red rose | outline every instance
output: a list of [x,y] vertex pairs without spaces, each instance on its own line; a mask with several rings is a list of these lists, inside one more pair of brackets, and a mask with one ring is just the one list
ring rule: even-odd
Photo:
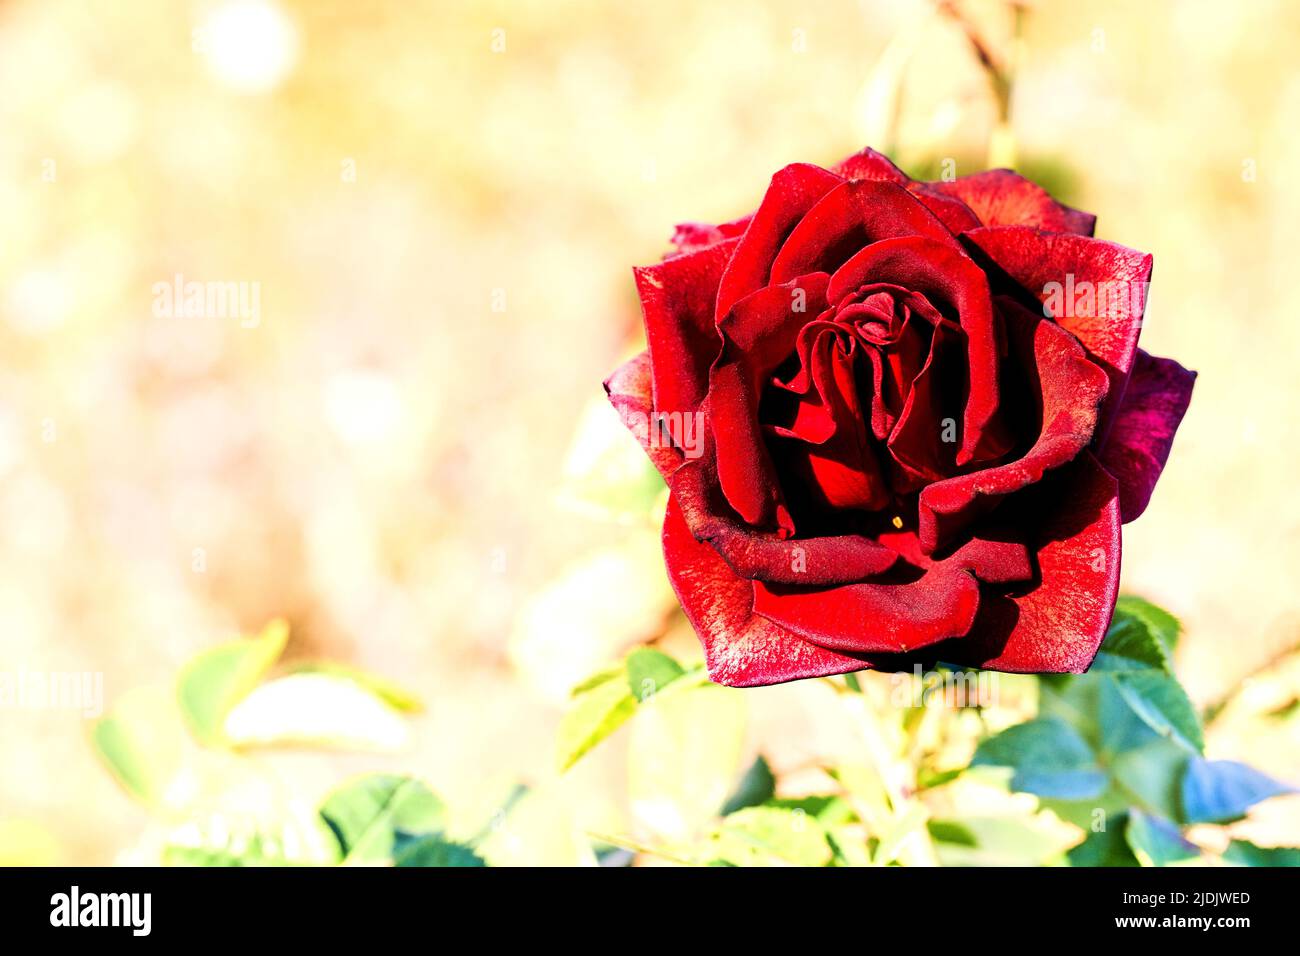
[[649,348],[612,374],[605,389],[672,489],[662,536],[669,578],[703,644],[713,680],[743,687],[931,660],[1017,672],[1081,672],[1089,667],[1113,614],[1120,569],[1121,525],[1143,512],[1189,401],[1195,373],[1137,349],[1152,257],[1091,237],[1095,217],[1054,202],[1044,190],[1009,170],[995,170],[947,182],[914,182],[878,153],[866,149],[831,171],[798,163],[777,172],[755,214],[721,226],[682,225],[664,262],[635,270]]

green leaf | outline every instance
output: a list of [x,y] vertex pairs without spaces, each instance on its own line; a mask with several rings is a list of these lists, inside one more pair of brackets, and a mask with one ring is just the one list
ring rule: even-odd
[[557,735],[558,765],[560,772],[567,770],[594,747],[609,736],[631,717],[636,710],[637,700],[623,681],[604,681],[577,696],[574,706],[562,718]]
[[761,805],[789,810],[801,810],[815,818],[826,828],[836,827],[856,819],[852,806],[843,797],[833,795],[812,795],[799,798],[781,798],[768,800]]
[[224,724],[230,712],[260,681],[282,654],[288,635],[288,626],[283,620],[275,620],[268,625],[258,637],[238,640],[217,646],[194,657],[183,668],[178,679],[178,698],[182,714],[188,727],[200,743],[209,746],[222,746],[226,744]]
[[621,661],[596,672],[573,687],[570,692],[570,697],[574,699],[599,686],[613,680],[623,678],[625,674],[625,664]]
[[1057,717],[1046,717],[1015,725],[979,744],[970,766],[986,765],[1011,767],[1015,771],[1011,784],[1011,789],[1062,799],[1084,799],[1101,794],[1106,784],[1106,775],[1097,764],[1092,750],[1080,734],[1069,724]]
[[1300,848],[1286,847],[1265,848],[1243,840],[1233,840],[1222,856],[1223,860],[1234,865],[1257,867],[1300,867]]
[[104,716],[91,725],[89,737],[92,749],[122,788],[132,797],[152,808],[158,807],[168,786],[182,766],[186,737],[178,717],[175,699],[171,689],[148,686],[133,689],[124,694]]
[[641,647],[630,653],[626,662],[628,688],[639,703],[659,692],[686,673],[684,668],[670,656],[649,647]]
[[1199,718],[1188,696],[1176,679],[1154,671],[1131,671],[1115,674],[1114,679],[1121,694],[1132,709],[1149,727],[1162,736],[1175,741],[1198,753],[1204,748],[1203,734]]
[[1199,849],[1184,839],[1176,826],[1168,821],[1135,809],[1130,812],[1125,834],[1129,847],[1143,866],[1166,866],[1195,859],[1201,855]]
[[351,666],[332,662],[321,661],[298,664],[290,671],[290,675],[300,673],[324,674],[333,677],[353,682],[382,700],[396,710],[407,713],[418,713],[424,709],[423,704],[415,694],[386,678]]
[[1127,813],[1110,816],[1107,829],[1100,831],[1088,831],[1087,837],[1083,842],[1067,851],[1068,862],[1074,867],[1136,867],[1141,865],[1129,845],[1126,835],[1128,817]]
[[446,840],[438,836],[423,836],[401,842],[394,858],[396,867],[487,867],[486,862],[468,846]]
[[258,685],[231,710],[224,723],[226,743],[235,747],[291,745],[386,751],[399,750],[409,742],[410,729],[403,715],[373,691],[347,678],[319,672],[299,672]]
[[404,835],[438,834],[444,828],[445,810],[443,802],[421,782],[410,777],[380,774],[374,774],[352,781],[332,793],[320,808],[320,815],[336,837],[346,862],[375,862],[391,859],[400,838]]
[[[1154,669],[1168,674],[1173,673],[1169,650],[1168,626],[1159,623],[1159,615],[1174,621],[1165,612],[1137,598],[1120,598],[1105,639],[1092,666],[1094,672]],[[1176,638],[1176,620],[1173,624],[1173,637]]]
[[1150,633],[1156,637],[1164,647],[1167,655],[1172,655],[1177,646],[1181,630],[1181,622],[1167,611],[1138,596],[1126,594],[1119,597],[1116,607],[1116,615],[1134,619],[1141,621]]
[[1046,822],[1035,817],[987,816],[931,821],[927,824],[940,865],[948,866],[1040,866],[1061,862],[1067,840]]
[[757,866],[783,863],[813,867],[825,866],[831,861],[832,850],[824,829],[818,821],[803,811],[764,806],[746,808],[727,817],[706,843],[704,858],[741,866]]
[[1243,818],[1251,806],[1266,799],[1279,795],[1295,793],[1296,789],[1242,763],[1224,760],[1211,761],[1195,756],[1188,764],[1182,782],[1182,804],[1185,821],[1191,823],[1227,823]]
[[766,759],[760,753],[748,768],[734,790],[723,804],[720,815],[725,816],[747,807],[760,805],[772,799],[775,793],[776,780]]
[[254,834],[245,841],[229,841],[223,845],[201,846],[189,846],[173,843],[165,845],[162,852],[162,864],[167,866],[210,867],[277,867],[299,865],[286,859],[276,844],[261,834]]
[[1109,765],[1113,786],[1112,791],[1121,798],[1123,803],[1169,819],[1182,822],[1180,787],[1188,760],[1192,756],[1183,746],[1164,739],[1153,738],[1148,744],[1115,755]]

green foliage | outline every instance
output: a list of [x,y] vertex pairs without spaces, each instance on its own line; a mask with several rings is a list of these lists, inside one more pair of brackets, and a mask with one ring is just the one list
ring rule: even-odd
[[374,862],[392,858],[399,841],[412,837],[441,833],[445,826],[445,805],[423,784],[413,778],[391,775],[370,775],[344,785],[329,796],[320,809],[320,815],[335,836],[345,862]]
[[1007,766],[1013,768],[1012,788],[1045,796],[1066,799],[1085,799],[1099,795],[1106,786],[1106,777],[1088,743],[1078,731],[1064,720],[1057,717],[1047,717],[1012,726],[1002,733],[983,742],[972,759],[972,766],[987,765]]
[[571,692],[573,704],[561,720],[557,741],[557,764],[561,772],[566,771],[592,749],[615,732],[636,713],[639,705],[647,703],[669,686],[681,681],[683,686],[697,686],[704,680],[701,670],[689,671],[668,655],[649,647],[634,649],[621,663],[603,669],[578,684]]
[[749,767],[723,805],[720,815],[725,816],[750,806],[756,806],[772,799],[775,795],[776,779],[766,759],[760,753]]

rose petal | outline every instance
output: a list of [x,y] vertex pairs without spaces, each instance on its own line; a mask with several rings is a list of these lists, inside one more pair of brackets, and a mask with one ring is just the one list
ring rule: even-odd
[[[966,336],[966,354],[964,364],[968,372],[961,439],[954,458],[959,465],[1001,454],[1007,447],[1002,435],[987,428],[998,409],[998,369],[1000,338],[985,274],[956,244],[919,236],[881,240],[853,255],[832,275],[826,296],[833,302],[867,281],[893,283],[922,294],[938,310],[956,318]],[[937,426],[931,439],[937,447],[940,437]],[[929,422],[936,425],[945,414]],[[950,370],[942,369],[938,374],[948,374]]]
[[757,416],[762,385],[794,348],[800,327],[825,306],[826,274],[811,274],[787,285],[767,287],[738,300],[718,328],[724,344],[709,377],[707,413],[717,452],[717,473],[724,493],[734,509],[749,524],[765,528],[776,522],[788,531],[793,531]]
[[974,577],[957,567],[939,562],[914,582],[895,584],[856,583],[822,590],[754,581],[754,611],[784,628],[822,647],[853,653],[906,653],[945,639],[965,635],[973,624],[980,600],[979,587]]
[[738,577],[779,582],[794,582],[824,586],[860,581],[890,569],[897,562],[898,554],[862,535],[841,535],[802,539],[785,538],[776,533],[759,532],[741,525],[729,512],[707,458],[685,462],[676,472],[671,483],[672,494],[694,539],[711,544]]
[[669,580],[702,644],[710,678],[717,683],[739,687],[766,685],[807,678],[827,676],[863,669],[868,664],[860,657],[842,654],[817,646],[753,613],[754,584],[736,576],[712,546],[695,540],[686,524],[678,503],[670,498],[663,531],[663,545]]
[[670,441],[652,437],[653,416],[652,395],[652,375],[649,351],[642,351],[619,367],[604,383],[608,397],[624,424],[633,434],[659,472],[668,480],[684,460],[683,455]]
[[[1103,440],[1123,396],[1137,347],[1152,268],[1152,257],[1116,244],[1077,235],[1044,233],[1027,227],[1000,227],[974,230],[965,236],[1020,287],[1037,298],[1057,321],[1079,339],[1094,360],[1105,369],[1112,384],[1098,427],[1098,440]],[[1085,292],[1092,291],[1093,306],[1089,306]],[[1101,290],[1104,301],[1099,309],[1097,291]]]
[[919,500],[919,534],[923,548],[930,553],[1010,494],[1039,482],[1047,471],[1072,461],[1092,441],[1099,407],[1107,392],[1107,375],[1088,358],[1077,340],[1051,321],[1041,318],[1004,299],[998,300],[1016,366],[1030,370],[1036,379],[1040,412],[1040,431],[1032,447],[1018,460],[931,484],[922,490]]
[[1035,556],[1040,583],[1031,589],[1017,589],[1002,597],[984,593],[979,614],[967,637],[929,649],[934,658],[948,663],[1021,673],[1080,673],[1088,669],[1108,628],[1118,594],[1121,545],[1119,498],[1115,481],[1086,450],[1077,461],[1053,475],[1037,493],[1036,508],[1025,513],[1024,526],[1040,534]]
[[677,249],[669,255],[685,254],[702,250],[730,238],[738,237],[743,234],[752,218],[751,214],[733,221],[716,225],[695,222],[681,223],[676,226],[674,234],[670,241]]
[[791,164],[775,174],[763,199],[741,238],[717,292],[715,314],[716,321],[721,322],[735,303],[745,296],[768,285],[786,279],[769,279],[772,263],[790,232],[819,200],[842,182],[842,178],[820,167],[808,164]]
[[1030,226],[1054,232],[1093,236],[1096,216],[1055,201],[1045,189],[1009,169],[993,169],[946,182],[940,181],[927,184],[934,191],[961,200],[985,226]]
[[1152,356],[1139,349],[1124,397],[1106,442],[1099,455],[1101,464],[1118,480],[1122,520],[1126,523],[1135,519],[1144,511],[1167,459],[1178,427],[1189,405],[1196,374],[1172,360]]
[[961,199],[932,188],[933,184],[914,181],[885,156],[868,147],[834,167],[834,171],[846,179],[855,180],[876,180],[896,183],[908,189],[941,220],[948,229],[955,233],[978,227],[982,224],[979,218]]
[[713,307],[722,274],[739,239],[728,239],[699,251],[672,257],[654,265],[634,269],[636,284],[641,301],[652,367],[655,409],[685,413],[695,411],[707,390],[708,371],[721,349],[721,339],[714,324]]
[[806,273],[836,269],[869,244],[887,239],[918,236],[961,250],[951,232],[905,188],[890,182],[860,180],[843,183],[832,189],[806,213],[789,234],[771,266],[771,282],[784,282]]

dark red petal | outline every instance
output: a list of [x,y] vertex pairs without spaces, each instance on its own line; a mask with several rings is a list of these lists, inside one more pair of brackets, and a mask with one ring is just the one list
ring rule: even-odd
[[1101,464],[1118,480],[1122,520],[1126,523],[1135,519],[1144,511],[1167,459],[1178,427],[1189,405],[1196,374],[1172,360],[1154,357],[1139,349],[1126,391],[1108,438],[1099,455]]
[[808,164],[791,164],[774,175],[762,202],[749,223],[721,282],[716,299],[715,319],[720,322],[741,298],[770,284],[769,279],[772,264],[787,237],[804,216],[824,196],[842,182],[842,178],[820,167]]
[[743,578],[824,586],[859,581],[884,572],[896,563],[898,554],[862,535],[846,535],[801,539],[784,538],[777,533],[757,532],[740,524],[729,512],[707,459],[687,461],[678,469],[671,483],[672,495],[695,539],[712,545],[736,575]]
[[1043,188],[1008,169],[994,169],[946,182],[940,181],[927,184],[930,189],[960,200],[976,214],[985,226],[1029,226],[1055,232],[1092,236],[1095,224],[1095,216],[1057,202]]
[[703,646],[710,678],[715,682],[737,687],[758,686],[861,670],[869,665],[863,659],[822,648],[753,613],[754,584],[736,576],[710,544],[697,542],[685,522],[679,504],[670,497],[663,532],[663,545],[669,580]]
[[858,653],[906,653],[948,638],[965,636],[974,621],[980,598],[978,584],[973,576],[956,567],[939,562],[913,582],[902,584],[859,583],[821,590],[771,584],[760,581],[754,582],[755,612],[786,629],[818,645],[840,651]]
[[1055,474],[1032,515],[1026,515],[1026,525],[1041,534],[1035,556],[1040,584],[1029,590],[1018,588],[1002,598],[985,592],[978,617],[968,636],[931,650],[936,658],[950,663],[1020,673],[1081,673],[1089,667],[1109,625],[1118,593],[1121,546],[1119,500],[1116,482],[1086,450],[1075,463]]
[[672,257],[658,264],[635,269],[634,273],[643,311],[647,340],[652,361],[655,409],[683,413],[694,411],[706,394],[709,369],[720,351],[721,341],[714,322],[713,307],[721,277],[739,240],[728,239],[696,252]]
[[913,181],[884,155],[868,147],[835,166],[833,170],[848,180],[871,180],[892,182],[906,187],[943,222],[946,227],[955,233],[979,227],[981,222],[974,212],[958,198],[930,188],[931,184]]
[[699,251],[727,239],[741,236],[752,219],[752,214],[730,222],[715,225],[693,222],[678,224],[670,241],[677,248],[671,255],[684,254]]
[[[1116,244],[1077,235],[1044,233],[1028,227],[1002,227],[975,230],[965,235],[1014,281],[1046,305],[1057,322],[1076,336],[1111,380],[1110,392],[1098,426],[1098,438],[1103,439],[1122,398],[1137,347],[1152,268],[1152,257]],[[1104,307],[1096,308],[1096,290],[1106,289]],[[1095,305],[1091,309],[1082,293],[1091,288]]]
[[724,346],[710,374],[707,413],[717,452],[717,474],[728,501],[747,523],[764,528],[777,522],[789,531],[794,529],[785,511],[780,489],[757,415],[761,388],[776,367],[793,351],[800,327],[825,306],[826,274],[811,274],[787,285],[766,287],[736,302],[719,327]]
[[1022,367],[1030,371],[1040,390],[1041,427],[1034,445],[1016,461],[930,484],[921,493],[919,501],[919,534],[923,548],[930,553],[1009,494],[1037,483],[1047,471],[1072,461],[1092,441],[1099,406],[1107,391],[1107,376],[1085,354],[1077,340],[1054,323],[1000,300],[1012,353]]
[[642,351],[618,368],[604,383],[608,397],[624,424],[632,432],[659,472],[668,480],[684,459],[682,455],[669,441],[653,436],[652,374],[649,351]]
[[948,229],[905,188],[890,182],[859,180],[843,183],[831,190],[806,213],[790,233],[771,266],[771,282],[783,282],[807,273],[834,270],[871,243],[901,237],[924,237],[957,250],[961,248]]
[[[985,430],[998,409],[998,366],[1000,341],[986,274],[955,244],[918,236],[879,241],[854,254],[832,276],[826,297],[833,302],[866,281],[894,283],[924,295],[941,312],[945,303],[956,314],[967,339],[965,361],[969,370],[969,388],[963,415],[963,431],[955,462],[961,466],[979,457],[991,457],[994,451],[1006,451],[1005,447],[990,448],[996,435]],[[812,220],[816,210],[805,221]]]

